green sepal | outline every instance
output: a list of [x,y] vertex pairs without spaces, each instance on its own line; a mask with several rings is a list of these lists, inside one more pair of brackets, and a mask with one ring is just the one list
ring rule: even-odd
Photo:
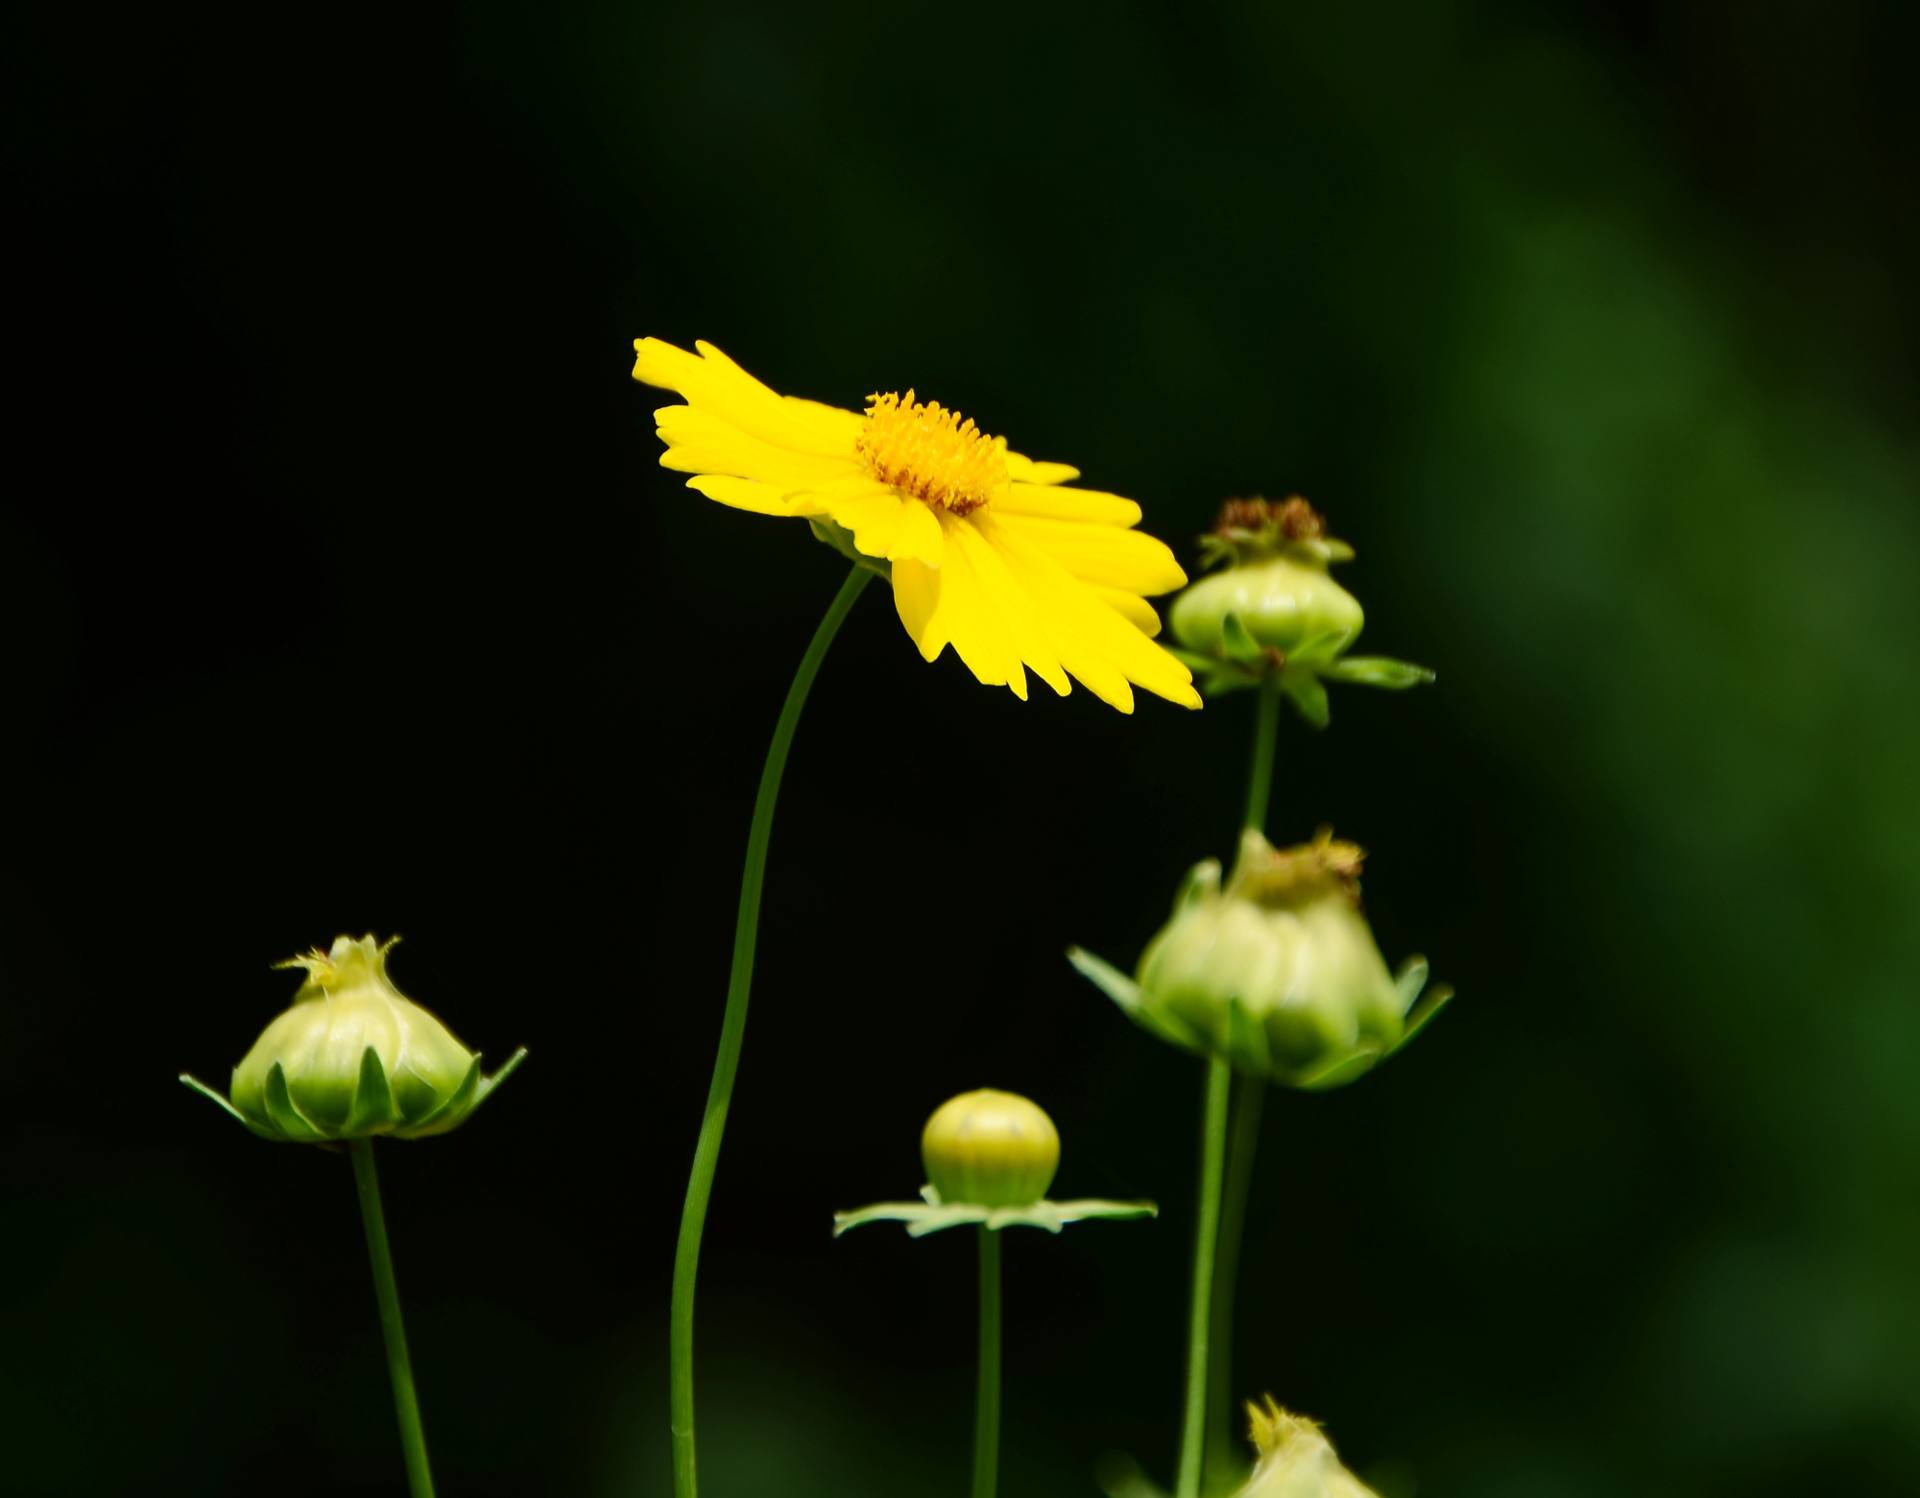
[[1266,1032],[1241,999],[1235,998],[1228,1002],[1226,1013],[1227,1023],[1223,1049],[1225,1058],[1239,1070],[1260,1077],[1268,1075],[1271,1065],[1271,1055]]
[[399,1137],[420,1138],[441,1134],[464,1122],[519,1065],[527,1055],[526,1047],[520,1047],[496,1073],[489,1077],[481,1073],[481,1057],[476,1055],[470,1068],[453,1094],[418,1124],[398,1131]]
[[294,1142],[320,1142],[328,1137],[302,1115],[292,1100],[282,1064],[276,1060],[268,1070],[263,1091],[263,1102],[277,1137]]
[[495,1074],[480,1079],[474,1105],[476,1109],[489,1097],[496,1088],[507,1080],[526,1058],[529,1050],[523,1045],[515,1051]]
[[1416,956],[1408,958],[1395,978],[1406,1010],[1405,1026],[1400,1039],[1389,1054],[1396,1054],[1407,1046],[1446,1006],[1454,996],[1454,990],[1448,985],[1437,985],[1422,995],[1428,973],[1428,965],[1424,957]]
[[1403,690],[1416,685],[1431,683],[1437,679],[1434,670],[1388,657],[1374,656],[1348,656],[1318,668],[1328,679],[1392,690]]
[[1281,688],[1306,722],[1315,729],[1325,729],[1330,719],[1330,710],[1327,692],[1315,670],[1304,668],[1296,669],[1290,664],[1281,674]]
[[278,1140],[280,1136],[270,1130],[256,1124],[235,1108],[227,1098],[189,1074],[179,1074],[179,1081],[193,1091],[215,1103],[250,1132],[259,1137],[271,1140]]
[[905,1224],[909,1236],[918,1238],[956,1226],[977,1225],[993,1232],[1016,1226],[1035,1227],[1056,1235],[1068,1224],[1084,1220],[1124,1220],[1157,1217],[1157,1204],[1149,1201],[1124,1202],[1090,1199],[1057,1202],[1045,1200],[1014,1207],[989,1207],[976,1204],[943,1202],[930,1184],[922,1187],[920,1202],[880,1203],[834,1215],[834,1237],[872,1222],[897,1221]]
[[1317,1092],[1328,1091],[1349,1084],[1368,1072],[1391,1051],[1383,1052],[1376,1049],[1368,1049],[1345,1056],[1320,1072],[1303,1077],[1294,1084],[1303,1091]]
[[475,1055],[461,1081],[451,1093],[417,1122],[397,1131],[398,1137],[419,1138],[446,1132],[461,1122],[471,1111],[482,1082],[480,1057]]
[[399,1120],[399,1111],[393,1099],[385,1071],[377,1050],[369,1044],[363,1052],[358,1082],[345,1127],[339,1132],[342,1138],[358,1138],[385,1131]]
[[1272,654],[1255,639],[1236,612],[1227,612],[1221,620],[1222,637],[1221,647],[1227,659],[1250,666],[1269,660]]
[[1141,990],[1135,981],[1100,957],[1076,946],[1068,949],[1067,958],[1077,971],[1109,997],[1132,1022],[1163,1040],[1190,1050],[1205,1050],[1204,1040],[1197,1033],[1158,1008],[1144,1004]]
[[838,552],[858,566],[890,580],[892,567],[886,559],[869,556],[858,549],[851,531],[824,517],[809,517],[809,525],[815,537]]

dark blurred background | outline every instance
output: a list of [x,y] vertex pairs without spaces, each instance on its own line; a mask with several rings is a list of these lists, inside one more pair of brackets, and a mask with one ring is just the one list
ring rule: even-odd
[[[1355,545],[1369,648],[1434,664],[1440,685],[1407,696],[1338,691],[1328,733],[1285,728],[1275,834],[1333,826],[1369,846],[1368,905],[1389,958],[1424,949],[1462,998],[1413,1053],[1346,1092],[1272,1100],[1248,1250],[1237,1384],[1322,1417],[1356,1467],[1415,1474],[1420,1494],[1510,1498],[1920,1492],[1919,767],[1915,7],[1850,1],[1759,6],[1462,3],[1341,7],[400,7],[376,12],[15,9],[6,20],[9,398],[0,1042],[0,1487],[24,1494],[399,1492],[401,1475],[354,1198],[342,1158],[255,1141],[174,1083],[183,1068],[219,1082],[295,985],[267,964],[341,932],[405,933],[395,978],[492,1058],[532,1048],[510,1090],[457,1135],[381,1154],[439,1481],[449,1495],[666,1493],[665,1316],[673,1229],[715,1038],[751,787],[787,679],[843,568],[800,527],[720,509],[662,470],[630,339],[709,337],[779,389],[845,404],[909,383],[1125,495],[1184,553],[1228,494],[1305,492]],[[1191,861],[1229,851],[1242,794],[1249,703],[1116,716],[1086,693],[1022,703],[917,657],[876,588],[835,646],[802,727],[777,828],[754,1017],[702,1278],[703,1469],[714,1498],[961,1492],[971,1409],[972,1268],[965,1238],[828,1237],[830,1211],[918,1187],[917,1128],[945,1095],[984,1083],[1031,1092],[1061,1125],[1064,1193],[1157,1196],[1162,1220],[1011,1242],[1007,1493],[1088,1494],[1098,1453],[1129,1449],[1165,1476],[1176,1437],[1199,1067],[1126,1026],[1059,958],[1071,939],[1130,964]]]

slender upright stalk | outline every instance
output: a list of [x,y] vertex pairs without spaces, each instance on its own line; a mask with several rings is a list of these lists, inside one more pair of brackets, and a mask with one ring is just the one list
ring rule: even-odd
[[1256,693],[1258,704],[1243,828],[1265,832],[1275,758],[1280,704],[1281,700],[1276,678],[1269,676],[1263,680]]
[[1215,1269],[1209,1351],[1208,1412],[1203,1478],[1206,1490],[1213,1491],[1216,1477],[1232,1469],[1238,1450],[1233,1417],[1232,1356],[1238,1269],[1252,1176],[1268,1084],[1259,1078],[1236,1074],[1233,1084],[1224,1194]]
[[704,1225],[744,1037],[767,850],[778,792],[790,745],[812,683],[840,626],[872,574],[857,564],[840,588],[807,647],[789,689],[766,756],[753,810],[740,889],[730,974],[719,1046],[691,1171],[676,1248],[670,1314],[670,1411],[676,1498],[695,1498],[697,1491],[693,1362],[693,1337],[696,1278]]
[[1001,1233],[978,1228],[980,1249],[979,1270],[979,1337],[972,1498],[996,1498],[1001,1410]]
[[[1233,1300],[1254,1148],[1257,1141],[1264,1083],[1248,1078],[1235,1079],[1224,1060],[1209,1060],[1203,1115],[1201,1167],[1191,1303],[1188,1374],[1176,1498],[1199,1498],[1209,1447],[1217,1443],[1230,1399]],[[1243,827],[1264,832],[1272,783],[1280,704],[1277,680],[1269,676],[1258,689],[1254,739]],[[1223,1196],[1230,1108],[1234,1119],[1234,1170]]]
[[368,1247],[411,1498],[433,1498],[433,1488],[423,1430],[407,1348],[400,1301],[388,1241],[371,1138],[359,1138],[348,1143]]
[[1232,1074],[1227,1062],[1216,1057],[1208,1060],[1203,1112],[1201,1164],[1190,1317],[1188,1373],[1176,1498],[1199,1498],[1206,1420],[1212,1287],[1216,1261],[1228,1110]]
[[[1240,1252],[1267,1086],[1260,1078],[1240,1076],[1234,1078],[1224,1194],[1214,1279],[1209,1349],[1208,1410],[1204,1465],[1206,1478],[1233,1464],[1232,1367],[1234,1313]],[[1244,827],[1264,833],[1276,760],[1277,733],[1281,696],[1274,678],[1268,677],[1259,687]]]

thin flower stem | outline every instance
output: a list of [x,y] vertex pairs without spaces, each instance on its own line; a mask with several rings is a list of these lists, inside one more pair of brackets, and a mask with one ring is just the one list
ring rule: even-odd
[[433,1498],[433,1487],[421,1418],[407,1348],[401,1308],[386,1229],[371,1138],[352,1139],[349,1148],[373,1274],[379,1317],[383,1333],[411,1498]]
[[1243,827],[1264,833],[1275,761],[1280,699],[1276,676],[1267,675],[1257,690],[1258,705],[1248,787],[1247,803]]
[[1209,1492],[1216,1486],[1214,1479],[1234,1468],[1237,1449],[1233,1417],[1232,1361],[1238,1264],[1267,1088],[1263,1079],[1236,1074],[1233,1086],[1224,1196],[1215,1270],[1209,1352],[1209,1414],[1205,1448],[1204,1475]]
[[1212,1287],[1216,1261],[1228,1111],[1232,1073],[1227,1063],[1216,1057],[1208,1060],[1203,1112],[1202,1149],[1190,1319],[1188,1373],[1176,1498],[1199,1498],[1206,1422]]
[[[1203,1160],[1200,1234],[1206,1232],[1208,1207],[1218,1213],[1215,1243],[1209,1247],[1196,1240],[1195,1327],[1202,1316],[1201,1255],[1209,1255],[1213,1276],[1204,1296],[1206,1323],[1201,1341],[1190,1349],[1187,1421],[1183,1434],[1180,1498],[1195,1498],[1208,1471],[1230,1465],[1232,1457],[1231,1419],[1233,1323],[1239,1258],[1266,1085],[1261,1079],[1242,1076],[1222,1085],[1223,1063],[1215,1060],[1209,1075]],[[1276,678],[1269,674],[1259,687],[1243,827],[1265,833],[1274,770],[1281,696]],[[1227,1162],[1208,1185],[1207,1166],[1218,1153]],[[1187,1471],[1189,1452],[1196,1452],[1191,1479]],[[1196,1392],[1195,1358],[1203,1363]],[[1227,1143],[1229,1109],[1231,1114],[1231,1144]]]
[[670,1409],[676,1498],[694,1498],[697,1493],[693,1345],[696,1278],[704,1225],[744,1038],[766,858],[777,797],[790,745],[813,680],[844,619],[873,574],[861,565],[855,565],[827,610],[796,670],[767,752],[754,804],[740,889],[731,967],[719,1046],[689,1180],[676,1248],[670,1314]]
[[1001,1407],[1002,1320],[1000,1232],[979,1228],[980,1252],[979,1279],[979,1337],[975,1437],[973,1467],[972,1498],[996,1498]]

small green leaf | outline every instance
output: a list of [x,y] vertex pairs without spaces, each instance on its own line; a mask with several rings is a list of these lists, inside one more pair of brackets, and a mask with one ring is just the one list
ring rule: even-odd
[[1428,668],[1386,657],[1355,657],[1349,656],[1320,668],[1328,679],[1392,690],[1401,690],[1435,681],[1436,673]]

